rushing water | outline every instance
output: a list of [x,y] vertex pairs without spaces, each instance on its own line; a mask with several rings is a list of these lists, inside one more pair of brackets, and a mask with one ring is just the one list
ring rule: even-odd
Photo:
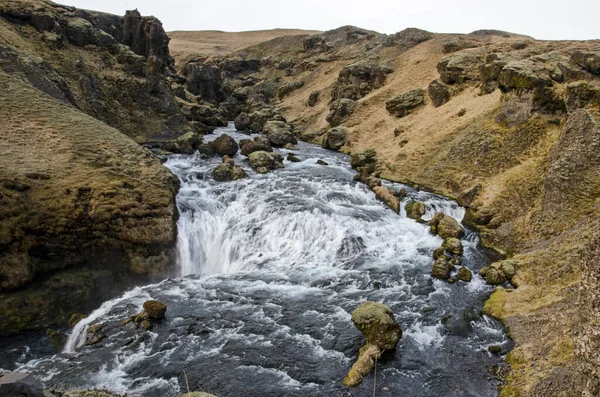
[[[208,391],[223,396],[371,396],[375,384],[376,395],[405,396],[497,396],[496,382],[486,369],[500,360],[487,352],[488,345],[509,343],[500,324],[478,314],[490,290],[476,273],[489,261],[477,247],[478,237],[471,232],[464,238],[464,263],[475,273],[473,282],[451,284],[430,278],[431,253],[443,240],[430,234],[427,226],[406,218],[404,210],[398,215],[378,201],[364,185],[352,181],[353,172],[345,155],[300,142],[297,155],[302,161],[265,175],[254,174],[242,155],[234,159],[247,170],[250,178],[222,183],[213,181],[210,174],[221,158],[203,160],[197,155],[172,155],[166,164],[183,182],[177,201],[181,214],[178,224],[178,259],[183,277],[132,290],[104,304],[76,326],[63,353],[39,358],[26,351],[16,359],[24,369],[40,376],[48,384],[106,387],[115,391],[155,396],[170,396],[186,390],[185,376],[191,389]],[[383,302],[392,308],[405,333],[396,351],[378,363],[377,376],[370,375],[361,386],[350,391],[340,384],[353,362],[364,339],[350,321],[350,312],[366,299]],[[139,312],[144,301],[153,298],[168,305],[167,319],[147,333],[121,324],[123,319]],[[426,202],[428,219],[439,210],[460,220],[465,212],[453,202],[441,197],[407,188],[410,198]],[[88,325],[103,322],[106,338],[95,346],[82,346]],[[230,127],[217,130],[211,140],[225,131],[237,139],[246,138]],[[454,325],[449,331],[441,322],[445,318]],[[327,161],[328,167],[315,164],[318,158]]]

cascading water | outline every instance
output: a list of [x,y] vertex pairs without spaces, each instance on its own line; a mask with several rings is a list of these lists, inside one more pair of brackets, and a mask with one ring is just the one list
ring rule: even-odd
[[[19,358],[23,369],[43,376],[47,384],[110,388],[118,392],[139,393],[148,396],[169,396],[185,389],[184,371],[191,389],[211,391],[222,396],[257,396],[372,395],[374,378],[370,375],[360,387],[348,391],[341,384],[364,339],[349,320],[351,311],[366,299],[382,302],[391,307],[405,332],[396,352],[379,363],[375,389],[388,395],[427,396],[497,396],[496,382],[484,367],[497,364],[501,360],[487,352],[488,345],[509,343],[500,324],[478,314],[490,290],[476,272],[489,261],[477,247],[477,235],[470,233],[465,239],[464,264],[474,271],[473,282],[451,284],[431,279],[431,253],[443,240],[430,234],[427,226],[406,218],[403,210],[399,216],[376,200],[364,185],[353,182],[347,156],[300,142],[299,163],[286,163],[285,168],[262,176],[251,171],[242,155],[234,159],[248,171],[250,178],[222,183],[213,181],[210,174],[221,158],[202,160],[196,155],[172,155],[166,164],[183,182],[177,201],[181,213],[178,223],[178,255],[182,277],[135,289],[103,305],[75,328],[63,353],[50,357],[35,358],[31,352]],[[143,302],[151,297],[168,305],[166,321],[147,332],[123,325],[121,320],[138,312]],[[426,202],[426,220],[439,210],[460,220],[465,212],[456,204],[441,197],[407,188],[409,197]],[[102,322],[106,338],[95,346],[83,346],[87,325]],[[230,127],[217,130],[214,137],[225,132],[237,138],[248,138]],[[317,158],[325,160],[329,166],[316,165]]]

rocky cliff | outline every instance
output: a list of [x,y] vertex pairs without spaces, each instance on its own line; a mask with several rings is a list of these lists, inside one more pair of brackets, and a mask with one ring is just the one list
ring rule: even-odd
[[283,36],[221,57],[189,56],[179,62],[180,68],[211,68],[221,70],[221,108],[227,108],[239,129],[261,130],[268,120],[286,120],[300,138],[349,153],[360,153],[369,148],[376,157],[376,170],[381,176],[457,198],[468,209],[464,222],[481,231],[482,242],[514,260],[518,270],[513,289],[499,287],[486,304],[484,313],[503,320],[516,344],[506,361],[512,365],[501,396],[597,395],[600,378],[596,360],[598,349],[597,303],[598,269],[592,260],[598,247],[596,232],[600,223],[600,165],[598,157],[600,96],[600,42],[546,42],[506,32],[483,30],[467,35],[434,34],[411,28],[390,36],[352,27],[344,27],[320,34]]
[[[136,143],[156,142],[170,145],[171,150],[188,149],[179,137],[191,137],[205,125],[186,117],[173,93],[185,79],[174,73],[168,47],[168,39],[159,20],[131,11],[123,17],[81,10],[40,0],[20,1],[7,0],[0,3],[0,313],[0,336],[65,323],[72,314],[96,307],[102,301],[138,281],[164,278],[173,262],[177,213],[175,203],[178,181],[149,150]],[[185,142],[201,142],[201,136]]]

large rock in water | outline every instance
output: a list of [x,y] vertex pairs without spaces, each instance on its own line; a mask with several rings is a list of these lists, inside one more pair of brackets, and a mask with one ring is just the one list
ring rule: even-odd
[[215,151],[218,155],[225,156],[223,155],[233,156],[236,154],[239,148],[237,142],[231,137],[227,134],[223,134],[214,141],[214,145]]
[[392,115],[399,117],[404,117],[411,113],[416,109],[425,104],[425,94],[423,89],[414,89],[395,96],[386,102],[386,110]]
[[366,337],[367,342],[380,348],[386,350],[393,350],[402,336],[402,329],[395,319],[392,310],[387,306],[383,304],[375,302],[367,301],[362,304],[352,312],[352,320],[357,329]]
[[429,223],[431,230],[433,234],[437,234],[444,239],[452,237],[459,239],[463,237],[465,232],[458,222],[453,218],[438,211],[434,216]]
[[348,130],[342,126],[338,126],[327,131],[323,139],[322,146],[324,149],[338,150],[345,145],[347,140],[348,134]]
[[234,121],[234,125],[237,131],[245,132],[250,130],[251,119],[250,118],[248,114],[244,112],[242,112],[236,117]]
[[250,166],[254,169],[259,173],[266,173],[270,170],[284,167],[283,162],[283,157],[279,154],[270,152],[262,151],[258,151],[250,154],[249,159]]
[[397,213],[399,213],[400,207],[400,201],[394,194],[392,190],[385,186],[376,186],[372,189],[376,196],[376,198],[383,202]]
[[272,152],[273,150],[269,142],[265,140],[255,139],[256,140],[245,143],[241,148],[241,154],[245,156],[249,156],[252,152],[261,151]]
[[43,391],[43,385],[41,381],[26,373],[21,373],[14,372],[3,375],[0,379],[0,397],[44,397],[46,396]]
[[217,181],[221,181],[221,182],[238,180],[247,176],[246,172],[239,166],[235,165],[234,160],[227,156],[223,156],[223,164],[220,165],[213,170],[213,178]]
[[154,300],[150,300],[143,303],[143,310],[147,313],[149,318],[155,320],[161,320],[164,318],[167,308],[164,304],[158,301]]
[[281,121],[268,121],[264,126],[263,131],[263,135],[267,138],[271,145],[281,147],[289,143],[293,144],[297,144],[297,140],[293,135],[291,127],[285,122]]

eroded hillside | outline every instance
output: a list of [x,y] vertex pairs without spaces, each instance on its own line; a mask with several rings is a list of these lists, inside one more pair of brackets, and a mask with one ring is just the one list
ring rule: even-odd
[[235,117],[238,130],[260,131],[267,120],[287,120],[300,138],[350,153],[359,153],[370,147],[376,150],[377,174],[388,179],[411,184],[455,198],[468,209],[464,222],[481,231],[483,243],[516,261],[518,272],[513,281],[517,289],[498,287],[483,311],[504,321],[517,345],[506,358],[511,367],[502,396],[598,395],[599,378],[594,356],[598,351],[596,294],[598,267],[588,259],[597,248],[597,232],[600,221],[600,131],[598,125],[600,105],[600,42],[546,42],[499,31],[480,31],[467,35],[435,34],[412,28],[390,36],[346,26],[320,35],[281,37],[210,60],[189,58],[178,66],[190,83],[192,71],[211,71],[213,77],[203,81],[208,84],[218,83],[218,95],[211,95],[223,112]]

